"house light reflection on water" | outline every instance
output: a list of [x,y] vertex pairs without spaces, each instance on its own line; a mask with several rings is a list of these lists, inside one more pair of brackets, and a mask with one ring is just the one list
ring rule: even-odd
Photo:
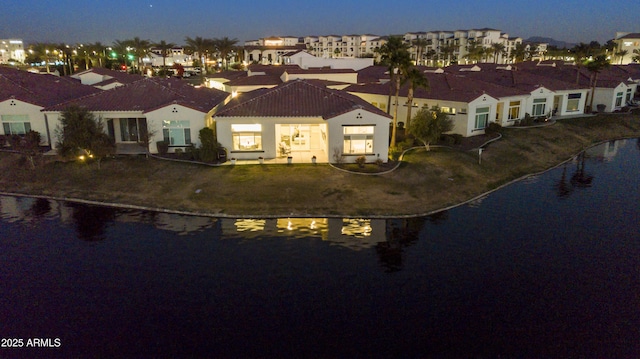
[[372,219],[334,218],[279,218],[277,219],[237,219],[233,221],[233,227],[228,227],[223,219],[223,233],[239,235],[245,239],[258,239],[269,236],[285,236],[291,239],[300,238],[317,238],[353,249],[369,248],[378,243],[386,240],[386,224],[384,220]]

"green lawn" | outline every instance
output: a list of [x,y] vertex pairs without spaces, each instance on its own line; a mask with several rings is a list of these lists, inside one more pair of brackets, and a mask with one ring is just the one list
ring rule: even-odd
[[477,151],[460,152],[444,148],[435,148],[428,152],[421,148],[408,152],[399,168],[393,172],[375,176],[347,173],[324,164],[274,165],[249,165],[212,167],[135,157],[126,157],[104,160],[100,171],[94,165],[56,161],[50,158],[34,170],[30,169],[25,159],[16,154],[0,153],[0,190],[6,192],[82,199],[212,214],[270,216],[313,216],[333,215],[356,216],[393,216],[423,214],[465,201],[527,174],[536,173],[557,165],[597,142],[626,137],[640,137],[640,115],[608,115],[588,118],[564,120],[546,128],[504,129],[502,139],[487,146],[482,155],[482,165],[478,164]]

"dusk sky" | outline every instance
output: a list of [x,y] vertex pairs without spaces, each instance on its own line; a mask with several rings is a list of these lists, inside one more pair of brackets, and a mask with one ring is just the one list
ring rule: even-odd
[[98,41],[109,45],[116,39],[123,40],[138,37],[156,42],[162,40],[182,45],[186,36],[212,38],[225,36],[243,41],[270,36],[288,36],[362,34],[386,35],[422,31],[468,29],[489,27],[526,39],[532,36],[543,36],[569,42],[588,42],[594,40],[604,43],[615,36],[615,31],[640,32],[640,1],[615,2],[610,0],[597,1],[557,0],[466,1],[452,0],[439,2],[410,0],[406,1],[386,1],[376,0],[355,2],[331,0],[308,2],[290,0],[245,2],[228,2],[197,0],[144,0],[76,1],[62,0],[52,3],[30,0],[5,0],[0,8],[0,38],[20,38],[27,42],[85,43]]

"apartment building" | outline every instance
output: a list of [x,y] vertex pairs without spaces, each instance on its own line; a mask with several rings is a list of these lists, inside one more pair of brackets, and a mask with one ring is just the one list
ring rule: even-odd
[[22,63],[24,62],[26,57],[24,47],[23,41],[20,39],[0,39],[0,64],[7,64],[11,60],[13,60]]
[[633,59],[640,59],[640,33],[617,32],[614,41],[616,44],[616,53],[620,54],[616,61],[617,64],[629,64],[635,62],[640,62],[640,61]]
[[[446,66],[450,64],[465,64],[481,62],[512,63],[516,47],[524,41],[519,37],[512,37],[496,29],[485,28],[479,29],[448,31],[410,32],[401,36],[408,46],[413,62],[419,65],[440,66]],[[324,35],[320,36],[312,35],[299,38],[295,37],[273,37],[245,42],[245,56],[250,62],[266,64],[282,64],[282,55],[288,51],[297,50],[302,48],[314,56],[322,58],[354,58],[377,57],[377,50],[387,42],[388,37],[371,34],[350,34],[348,35]],[[477,47],[482,48],[481,56],[470,56],[471,52]],[[495,44],[502,44],[502,51],[496,51]]]

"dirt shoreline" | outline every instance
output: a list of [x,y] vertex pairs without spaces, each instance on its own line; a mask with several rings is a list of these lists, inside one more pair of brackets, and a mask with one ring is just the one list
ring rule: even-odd
[[640,115],[629,114],[567,120],[542,128],[520,129],[502,129],[503,138],[488,145],[482,155],[482,164],[478,164],[477,151],[460,151],[443,148],[425,152],[421,147],[407,152],[400,166],[394,171],[376,176],[361,176],[337,170],[328,165],[310,165],[279,166],[257,165],[211,167],[140,158],[121,158],[103,161],[101,170],[80,163],[51,161],[31,170],[20,155],[0,153],[0,195],[25,196],[121,208],[223,218],[342,217],[386,218],[405,218],[425,216],[460,206],[488,195],[492,192],[531,176],[535,176],[565,164],[587,148],[610,140],[640,137]]

